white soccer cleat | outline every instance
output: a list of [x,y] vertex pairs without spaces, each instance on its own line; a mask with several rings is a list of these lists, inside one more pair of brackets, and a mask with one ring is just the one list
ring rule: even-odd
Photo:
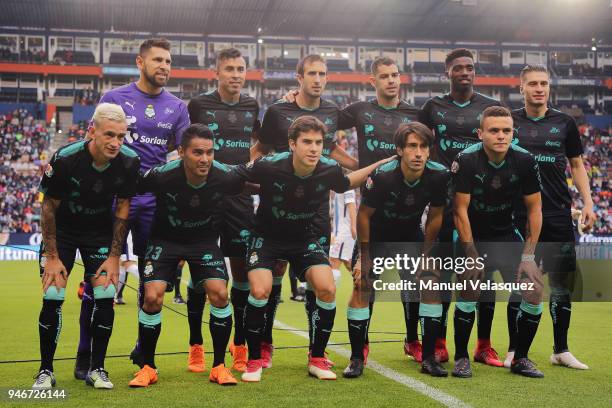
[[513,351],[508,351],[504,361],[503,363],[504,367],[509,368],[511,367],[511,364],[514,358],[515,352]]
[[248,360],[247,363],[246,371],[242,374],[241,378],[243,382],[260,382],[262,374],[263,368],[263,363],[261,359],[255,360]]
[[100,368],[89,372],[85,380],[86,384],[92,386],[96,389],[113,389],[114,387],[113,383],[109,380],[108,376],[108,372],[102,368]]
[[42,370],[34,377],[36,381],[32,386],[32,389],[42,389],[40,390],[52,389],[56,385],[56,381],[53,372],[46,370]]
[[560,365],[575,369],[586,370],[590,368],[585,364],[576,359],[571,352],[567,351],[565,352],[551,355],[550,360],[553,365]]
[[337,376],[331,369],[329,362],[326,357],[310,357],[308,365],[308,371],[310,375],[316,377],[321,380],[336,380]]

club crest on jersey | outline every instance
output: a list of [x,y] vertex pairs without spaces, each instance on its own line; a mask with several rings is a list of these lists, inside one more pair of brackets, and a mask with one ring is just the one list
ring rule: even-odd
[[228,121],[233,124],[234,123],[236,123],[238,119],[236,113],[234,111],[230,111],[228,115]]
[[459,163],[457,161],[453,161],[452,165],[451,166],[451,172],[453,173],[457,173],[459,169]]
[[144,114],[147,119],[155,119],[155,112],[154,108],[152,104],[149,104],[145,109]]
[[456,123],[459,125],[463,125],[465,122],[465,117],[461,115],[458,115],[456,119]]
[[189,205],[194,208],[200,206],[200,200],[199,195],[195,194],[191,197],[191,199]]
[[302,198],[304,195],[304,187],[301,185],[299,185],[296,189],[294,193],[295,197],[298,198]]
[[101,180],[98,180],[94,185],[92,188],[93,191],[97,193],[99,193],[101,192],[103,188],[103,184]]
[[414,195],[410,194],[406,196],[405,201],[405,205],[410,206],[411,206],[415,204],[415,199]]
[[501,188],[502,185],[499,176],[494,176],[491,181],[491,185],[494,189],[498,189]]
[[144,269],[144,273],[143,271],[144,277],[150,278],[153,274],[153,266],[151,262],[149,261],[148,260]]
[[536,137],[538,136],[538,130],[536,129],[532,129],[530,132],[530,136],[535,138]]
[[373,188],[374,184],[373,179],[370,177],[368,177],[368,178],[365,185],[366,189],[368,189],[369,190]]
[[256,251],[252,252],[249,258],[249,263],[251,266],[256,264],[258,261],[258,256]]
[[51,164],[47,164],[44,174],[48,177],[51,178],[53,176],[54,172],[54,170]]
[[384,120],[384,124],[387,126],[391,126],[393,122],[392,118],[390,116],[386,116]]

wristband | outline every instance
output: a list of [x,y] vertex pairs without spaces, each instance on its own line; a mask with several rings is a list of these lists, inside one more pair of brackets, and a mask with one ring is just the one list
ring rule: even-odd
[[535,262],[535,255],[533,254],[522,254],[521,258],[521,262]]

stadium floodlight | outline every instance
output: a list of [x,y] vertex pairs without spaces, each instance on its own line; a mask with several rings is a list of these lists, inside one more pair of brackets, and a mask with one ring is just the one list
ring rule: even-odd
[[595,45],[591,47],[592,52],[593,51],[597,51],[597,47]]
[[261,33],[262,32],[262,28],[260,27],[258,27],[257,30],[258,33]]
[[264,42],[262,38],[258,38],[257,43],[259,44],[263,44],[263,42]]

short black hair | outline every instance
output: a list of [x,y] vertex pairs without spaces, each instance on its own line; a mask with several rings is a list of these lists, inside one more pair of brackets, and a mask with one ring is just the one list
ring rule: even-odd
[[289,140],[296,142],[298,138],[301,133],[305,133],[311,131],[320,132],[324,138],[327,132],[327,128],[323,122],[313,116],[306,115],[299,117],[293,121],[288,131],[288,136]]
[[183,133],[180,145],[183,149],[187,149],[192,139],[199,138],[210,140],[214,140],[213,134],[209,127],[205,125],[200,123],[196,123],[189,126]]
[[433,146],[435,138],[432,132],[428,127],[423,124],[419,122],[411,122],[407,123],[401,123],[397,129],[394,135],[393,139],[396,147],[402,149],[406,146],[406,140],[409,135],[414,133],[416,135],[426,142],[429,147]]
[[216,60],[216,66],[218,67],[222,61],[229,59],[233,59],[242,57],[242,55],[241,51],[235,48],[225,48],[218,52]]
[[445,65],[447,69],[448,69],[454,60],[458,58],[465,57],[471,58],[473,61],[474,57],[472,53],[472,52],[465,48],[460,48],[450,51],[447,55],[445,61]]
[[322,55],[314,54],[309,54],[302,58],[298,63],[296,67],[296,72],[300,75],[304,76],[304,67],[306,63],[318,62],[322,62],[323,64],[327,65],[326,59],[321,56]]
[[483,129],[483,125],[486,118],[491,117],[508,117],[512,118],[510,110],[508,108],[501,106],[489,106],[482,112],[482,116],[480,122],[480,128]]
[[164,49],[170,52],[171,48],[170,42],[165,38],[153,38],[145,40],[140,46],[139,54],[142,58],[145,53],[151,49],[151,48],[156,47]]
[[521,82],[527,73],[534,72],[543,72],[549,75],[549,72],[545,65],[538,64],[529,64],[522,68],[522,69],[520,73],[520,76]]
[[383,56],[384,57],[379,57],[375,58],[371,65],[370,69],[372,74],[375,75],[379,66],[383,65],[386,66],[396,65],[397,67],[397,64],[395,60],[389,57]]

